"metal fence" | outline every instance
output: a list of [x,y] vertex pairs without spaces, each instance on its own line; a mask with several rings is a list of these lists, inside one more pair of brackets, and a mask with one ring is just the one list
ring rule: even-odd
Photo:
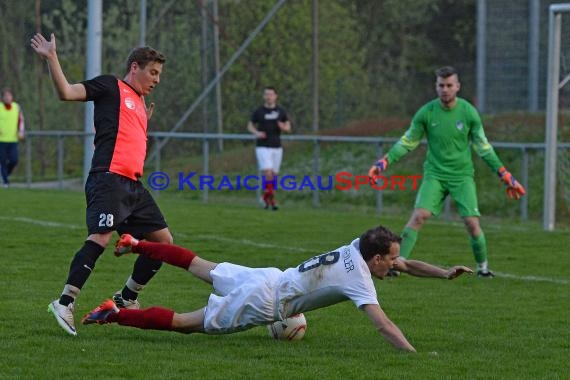
[[[477,106],[480,111],[486,113],[495,113],[526,110],[530,112],[536,112],[545,109],[546,97],[549,5],[562,2],[557,0],[530,0],[522,1],[500,0],[477,0]],[[570,44],[564,43],[561,49],[563,72],[569,73]],[[561,93],[562,104],[567,104],[570,97],[570,88],[562,88]],[[570,22],[562,25],[562,36],[570,36]]]
[[[64,189],[70,176],[65,167],[73,165],[82,167],[66,152],[77,145],[73,140],[82,140],[86,133],[69,131],[30,131],[25,142],[24,163],[24,182],[27,187],[33,187],[41,175],[33,171],[38,171],[33,164],[38,158],[34,156],[34,143],[40,140],[52,149],[46,154],[51,155],[51,182],[56,184],[55,188]],[[254,142],[254,136],[247,134],[167,133],[156,132],[149,134],[149,141],[153,144],[152,152],[153,160],[147,163],[147,171],[162,171],[164,166],[163,157],[171,148],[171,144],[183,141],[191,141],[201,146],[201,174],[206,175],[211,174],[210,162],[212,157],[211,147],[221,139],[225,142],[233,141]],[[286,142],[308,145],[310,150],[310,173],[306,173],[314,179],[321,174],[321,167],[323,163],[321,148],[324,144],[355,144],[359,146],[366,146],[370,151],[370,155],[367,159],[368,165],[374,158],[374,153],[378,156],[382,155],[386,148],[396,142],[397,138],[337,136],[295,135],[286,135],[281,138]],[[525,188],[529,189],[530,173],[529,159],[536,154],[543,154],[545,143],[525,143],[493,142],[494,149],[516,153],[516,159],[519,163],[519,168],[511,167]],[[384,191],[374,191],[369,204],[375,204],[376,211],[380,213],[384,208]],[[529,216],[529,204],[528,197],[522,197],[518,214],[521,220],[527,220]],[[312,192],[312,204],[316,207],[321,206],[322,190],[317,189]],[[202,190],[201,198],[205,202],[209,201],[209,191],[207,187]],[[444,217],[449,219],[451,206],[448,198],[444,212]],[[561,143],[559,149],[570,149],[570,143]],[[161,140],[172,139],[168,146],[162,147]],[[76,180],[81,177],[81,173],[76,173],[70,177]],[[364,166],[361,170],[366,170],[368,166]],[[259,197],[260,189],[255,196]],[[49,141],[55,139],[55,144]]]

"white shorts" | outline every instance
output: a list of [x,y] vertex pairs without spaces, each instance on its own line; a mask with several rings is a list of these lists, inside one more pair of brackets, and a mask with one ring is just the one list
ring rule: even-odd
[[272,170],[275,174],[279,173],[280,168],[282,160],[283,152],[283,147],[276,148],[266,147],[256,147],[255,151],[259,169],[263,171],[264,170]]
[[276,304],[276,286],[283,272],[276,268],[250,268],[229,263],[220,263],[210,273],[216,293],[210,295],[204,314],[204,331],[209,334],[219,334],[230,333],[248,329],[252,327],[267,324],[279,319]]

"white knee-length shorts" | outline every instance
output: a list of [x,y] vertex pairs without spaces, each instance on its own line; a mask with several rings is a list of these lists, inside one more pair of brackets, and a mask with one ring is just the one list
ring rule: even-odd
[[255,150],[258,166],[260,170],[267,170],[271,169],[275,174],[279,173],[280,168],[282,160],[283,152],[283,148],[281,147],[276,148],[266,147],[256,147]]
[[250,268],[229,263],[220,263],[210,272],[216,294],[211,294],[206,307],[204,317],[204,329],[207,334],[219,334],[230,333],[245,330],[255,326],[267,324],[279,319],[276,303],[276,287],[283,272],[276,268]]

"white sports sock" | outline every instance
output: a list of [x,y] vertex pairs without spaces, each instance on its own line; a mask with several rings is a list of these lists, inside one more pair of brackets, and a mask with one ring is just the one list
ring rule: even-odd
[[74,298],[72,299],[76,299],[78,296],[80,292],[80,289],[72,285],[68,284],[66,284],[62,292],[62,295],[64,295]]
[[484,272],[488,271],[488,263],[489,262],[485,261],[482,263],[477,263],[477,270],[480,271]]
[[142,285],[133,280],[130,276],[125,285],[126,285],[127,288],[136,293],[139,293],[144,287],[144,285]]

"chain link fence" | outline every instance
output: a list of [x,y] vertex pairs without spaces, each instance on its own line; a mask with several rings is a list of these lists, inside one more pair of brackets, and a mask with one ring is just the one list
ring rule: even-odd
[[[518,111],[544,111],[546,99],[548,32],[548,6],[561,1],[541,0],[513,1],[509,0],[478,0],[479,7],[483,6],[486,11],[481,14],[480,26],[484,29],[477,32],[485,34],[484,46],[478,53],[484,55],[483,65],[484,79],[479,85],[478,99],[484,100],[477,106],[486,113],[496,113]],[[566,19],[562,24],[562,46],[562,72],[570,74],[570,20]],[[561,90],[561,108],[567,108],[570,94],[568,86]]]

